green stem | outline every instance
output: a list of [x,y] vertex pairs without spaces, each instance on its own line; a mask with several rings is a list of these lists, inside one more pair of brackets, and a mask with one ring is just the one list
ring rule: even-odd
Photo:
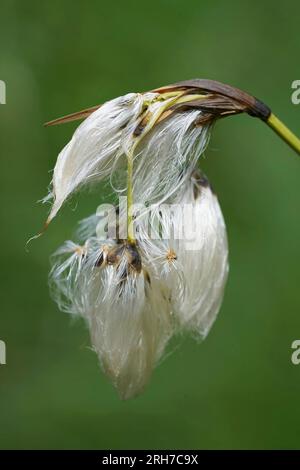
[[271,113],[267,121],[266,122],[288,145],[300,155],[300,141],[298,137],[294,134],[272,113]]
[[130,243],[135,243],[135,240],[133,230],[133,219],[132,215],[131,210],[133,203],[133,149],[131,149],[129,153],[127,155],[127,238]]

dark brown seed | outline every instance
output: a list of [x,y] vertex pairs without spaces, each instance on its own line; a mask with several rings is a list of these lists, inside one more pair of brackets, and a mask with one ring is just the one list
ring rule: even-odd
[[149,274],[147,270],[144,270],[144,276],[146,281],[150,286],[151,284],[151,279]]
[[139,273],[141,272],[142,267],[142,263],[141,258],[136,245],[134,244],[129,243],[125,245],[126,247],[126,254],[128,261],[130,267],[135,271]]
[[142,269],[142,263],[140,255],[137,248],[136,244],[130,243],[126,240],[110,250],[107,255],[107,263],[110,265],[114,265],[117,267],[119,266],[122,259],[125,255],[128,265],[125,269],[125,274],[129,274],[132,271],[136,271],[134,272],[140,273]]
[[210,189],[214,194],[214,191],[206,175],[198,170],[194,170],[192,174],[193,188],[194,199],[197,200],[201,193],[201,187],[204,188],[210,188]]
[[103,263],[104,259],[103,252],[101,252],[95,263],[95,267],[100,267]]

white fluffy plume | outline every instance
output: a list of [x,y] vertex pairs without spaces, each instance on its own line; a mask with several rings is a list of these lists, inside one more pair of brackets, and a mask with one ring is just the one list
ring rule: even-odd
[[141,211],[133,216],[135,227],[134,237],[129,236],[128,227],[122,226],[130,220],[122,207],[116,216],[117,224],[115,232],[109,230],[105,237],[106,222],[104,216],[94,215],[83,220],[76,235],[80,243],[68,241],[53,255],[50,276],[51,292],[61,310],[82,316],[88,324],[93,348],[97,354],[103,370],[117,389],[121,398],[126,399],[136,396],[143,391],[150,378],[154,368],[163,355],[171,337],[183,331],[190,331],[202,339],[206,336],[215,319],[221,304],[228,271],[228,254],[225,224],[217,199],[204,175],[195,169],[198,160],[207,146],[213,121],[205,121],[205,113],[197,109],[183,109],[178,112],[165,113],[182,94],[168,94],[163,98],[158,93],[130,94],[107,103],[97,110],[79,126],[70,142],[60,154],[53,174],[53,191],[54,203],[48,221],[54,217],[67,197],[84,184],[109,178],[117,168],[127,177],[127,193],[135,203],[143,204]]
[[161,122],[151,130],[146,138],[137,146],[135,160],[133,184],[134,200],[140,203],[151,205],[160,205],[178,191],[183,183],[189,178],[199,158],[203,153],[208,143],[210,135],[210,125],[198,126],[194,125],[195,121],[202,115],[202,111],[187,111],[176,114],[170,118]]
[[[121,398],[126,399],[141,393],[149,380],[154,367],[162,356],[166,345],[173,332],[172,314],[166,293],[158,280],[142,267],[142,261],[136,247],[126,243],[104,243],[96,239],[88,239],[83,248],[69,241],[56,253],[56,261],[50,274],[51,285],[55,287],[52,292],[61,309],[81,315],[87,320],[90,330],[93,347],[97,354],[104,371],[119,391]],[[70,257],[64,259],[67,249]],[[57,257],[62,257],[60,265]]]
[[[198,172],[193,172],[192,176],[174,199],[174,205],[155,207],[149,225],[153,240],[142,223],[139,227],[137,245],[92,236],[81,246],[69,241],[54,254],[54,263],[50,276],[53,296],[62,310],[81,315],[86,319],[90,329],[92,343],[104,371],[118,390],[121,397],[126,399],[141,393],[149,380],[155,366],[163,354],[171,336],[183,330],[191,331],[201,338],[206,336],[215,319],[221,304],[228,271],[226,230],[217,198],[212,191],[206,178]],[[80,227],[80,234],[85,233],[92,235],[96,233],[96,221],[94,216],[84,220]]]
[[194,333],[201,338],[205,338],[209,331],[216,317],[221,305],[228,272],[228,250],[226,229],[222,213],[216,196],[213,192],[207,179],[200,171],[194,171],[179,193],[165,204],[156,208],[152,211],[150,219],[145,219],[148,223],[146,228],[142,219],[137,234],[140,248],[145,257],[150,260],[151,265],[157,275],[169,290],[172,310],[181,327]]
[[226,228],[217,197],[213,192],[206,177],[198,173],[193,173],[191,184],[187,187],[182,199],[182,204],[191,204],[194,226],[190,228],[191,237],[187,235],[187,240],[180,240],[178,246],[178,259],[182,260],[183,271],[186,281],[186,294],[179,303],[177,311],[181,324],[201,337],[205,338],[215,320],[221,305],[228,274],[228,249]]
[[53,197],[54,201],[51,212],[48,218],[48,223],[53,219],[64,202],[72,193],[82,185],[95,180],[100,181],[109,176],[119,163],[124,166],[126,163],[126,159],[119,161],[124,155],[124,150],[129,144],[130,134],[128,130],[137,125],[137,120],[142,111],[144,101],[151,98],[153,94],[144,95],[131,93],[124,96],[117,98],[106,103],[88,117],[76,130],[71,140],[64,148],[59,155],[54,170],[52,184],[52,192],[46,199]]

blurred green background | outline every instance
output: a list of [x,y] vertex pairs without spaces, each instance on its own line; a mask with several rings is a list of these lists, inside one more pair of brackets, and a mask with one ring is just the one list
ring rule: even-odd
[[101,448],[173,448],[225,449],[234,448],[300,448],[300,367],[291,363],[291,342],[300,338],[300,247],[300,165],[299,158],[261,122],[243,115],[218,123],[202,166],[217,191],[228,227],[231,271],[224,301],[219,317],[206,341],[200,345],[188,338],[156,369],[151,384],[143,395],[133,401],[121,402],[100,371],[96,357],[89,348],[88,332],[82,322],[72,323],[67,315],[60,312],[49,297],[47,283],[50,254],[66,239],[70,238],[78,220],[92,213],[99,202],[102,190],[82,193],[67,204],[44,236],[33,242],[26,253],[25,243],[44,223],[49,207],[35,203],[44,196],[58,152],[70,138],[76,124],[46,129],[41,125],[47,120],[90,106],[131,91],[141,91],[177,81],[196,77],[216,79],[246,89],[266,102],[296,132],[300,134],[299,107],[291,104],[291,82],[299,78],[299,27],[300,5],[298,0],[280,3],[271,1],[153,0],[149,2],[46,0],[42,1],[0,0],[0,78],[7,84],[7,105],[0,105],[1,171],[1,301],[0,338],[7,343],[7,365],[0,367],[0,448]]

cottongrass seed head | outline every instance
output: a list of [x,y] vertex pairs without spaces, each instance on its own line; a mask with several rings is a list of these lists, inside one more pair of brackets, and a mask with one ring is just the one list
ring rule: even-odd
[[[97,212],[80,222],[75,241],[68,241],[54,253],[49,278],[51,293],[61,310],[84,318],[89,328],[92,346],[98,357],[103,370],[118,391],[121,399],[128,399],[141,393],[149,381],[154,368],[162,358],[171,338],[185,331],[200,339],[205,338],[214,322],[222,302],[228,271],[228,253],[226,228],[218,200],[207,178],[196,165],[207,146],[213,126],[218,118],[245,112],[268,122],[270,109],[251,96],[229,86],[206,80],[191,80],[144,93],[130,93],[99,106],[49,123],[54,124],[81,118],[85,119],[58,157],[54,170],[51,191],[45,199],[54,199],[46,225],[54,218],[65,201],[83,185],[110,181],[114,192],[120,197],[126,197],[126,205],[113,207],[114,218],[109,220]],[[119,189],[114,183],[115,179],[120,182]]]

